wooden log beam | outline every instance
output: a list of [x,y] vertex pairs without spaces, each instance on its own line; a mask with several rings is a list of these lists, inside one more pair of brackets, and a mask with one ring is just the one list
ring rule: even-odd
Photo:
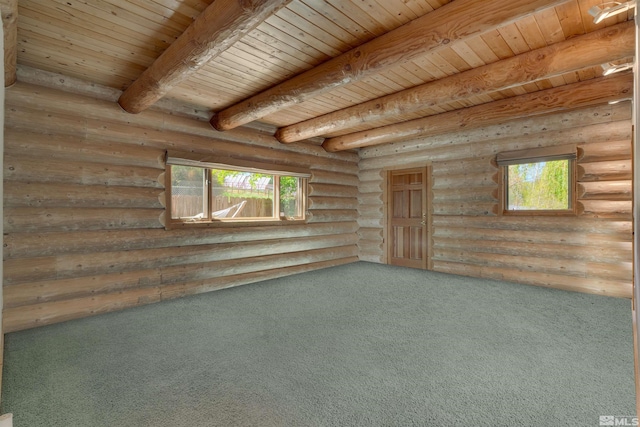
[[228,130],[258,119],[344,85],[353,83],[373,74],[378,73],[404,62],[411,60],[430,52],[434,52],[449,46],[453,42],[466,39],[494,29],[537,11],[564,3],[565,0],[514,0],[507,2],[500,0],[456,0],[408,23],[267,90],[219,112],[212,117],[210,123],[217,130]]
[[[550,141],[561,141],[565,144],[585,144],[619,140],[632,137],[630,120],[602,122],[595,124],[586,117],[582,128],[570,127],[559,129],[555,126],[568,114],[558,115],[544,115],[523,120],[516,120],[496,126],[489,126],[476,129],[465,129],[458,132],[446,133],[418,139],[369,147],[361,150],[369,153],[377,149],[386,155],[382,156],[364,157],[358,164],[362,171],[375,171],[392,165],[397,168],[428,162],[434,163],[456,159],[463,159],[475,156],[495,155],[497,147],[509,147],[517,139],[518,149],[531,148],[548,145]],[[608,111],[611,106],[599,105],[597,109],[588,109],[598,114],[610,118]],[[533,125],[537,122],[547,122],[548,130],[537,131]],[[395,155],[387,153],[398,151],[401,146],[404,155]],[[516,136],[509,131],[515,127],[521,134]],[[500,133],[499,128],[505,129],[504,135]],[[591,117],[596,120],[603,117]],[[467,138],[460,142],[462,137]],[[602,114],[597,111],[605,111]]]
[[247,33],[251,31],[277,10],[289,3],[292,0],[216,0],[202,12],[177,40],[170,45],[155,61],[120,97],[118,102],[123,109],[131,113],[140,113],[161,98],[170,90],[214,58],[226,50]]
[[[557,115],[527,117],[509,122],[509,127],[501,123],[495,125],[469,129],[458,132],[440,134],[430,137],[363,148],[357,153],[360,157],[359,166],[359,175],[393,164],[402,167],[408,162],[417,163],[424,160],[419,157],[423,153],[431,153],[435,150],[452,150],[458,148],[466,149],[465,145],[472,147],[467,154],[463,152],[440,158],[440,162],[472,157],[491,156],[496,157],[491,144],[507,145],[515,140],[532,148],[541,144],[547,144],[549,139],[580,145],[627,139],[631,141],[631,102],[621,102],[611,105],[598,105],[564,112]],[[478,150],[477,146],[485,146],[485,150]],[[308,144],[289,144],[288,147]],[[434,175],[439,168],[434,167]],[[580,132],[581,138],[575,138]],[[403,157],[397,154],[403,152]],[[549,136],[552,131],[553,136]]]
[[603,77],[487,103],[475,106],[396,124],[328,139],[324,141],[323,146],[327,151],[339,151],[403,140],[407,140],[467,129],[493,125],[520,118],[589,106],[630,96],[633,86],[633,77],[631,73],[624,73],[615,76]]
[[289,143],[357,126],[365,123],[414,112],[429,107],[435,107],[448,102],[458,101],[523,84],[540,80],[627,57],[633,56],[635,30],[633,21],[627,21],[616,26],[607,28],[497,62],[414,87],[315,118],[278,129],[275,135],[280,142]]
[[4,57],[5,87],[9,87],[15,83],[17,79],[16,69],[17,67],[17,40],[18,18],[18,0],[0,0],[0,13],[2,18],[4,35]]

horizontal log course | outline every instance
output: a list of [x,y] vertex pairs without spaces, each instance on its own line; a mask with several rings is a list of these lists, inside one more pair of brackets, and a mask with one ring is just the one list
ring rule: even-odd
[[315,209],[309,211],[310,215],[308,221],[310,223],[331,222],[354,221],[358,220],[358,213],[356,209],[342,209],[338,210],[334,209]]
[[5,309],[53,301],[58,301],[75,298],[150,286],[156,286],[161,283],[160,267],[155,269],[138,270],[127,272],[121,272],[108,274],[61,279],[54,278],[31,282],[27,282],[6,286],[4,305]]
[[496,172],[498,168],[495,155],[489,155],[475,158],[464,158],[434,162],[432,169],[432,175],[434,179],[438,178],[442,176],[465,174],[479,174],[486,173],[490,175]]
[[445,203],[441,202],[433,206],[433,215],[454,215],[477,216],[496,216],[496,202],[460,201],[456,201],[454,202],[447,202]]
[[632,282],[633,280],[633,264],[631,260],[627,262],[622,261],[618,263],[602,263],[588,262],[586,271],[587,277],[608,279]]
[[632,283],[627,281],[608,280],[593,278],[578,278],[570,276],[535,272],[523,272],[517,269],[489,267],[442,261],[434,261],[434,271],[452,274],[508,281],[525,284],[571,291],[575,291],[615,297],[631,298],[632,288]]
[[583,144],[578,147],[578,159],[580,163],[600,162],[618,160],[626,160],[632,158],[632,147],[631,140],[625,139],[626,140],[614,141],[608,141],[596,143]]
[[383,194],[381,193],[362,193],[358,195],[358,200],[361,206],[362,205],[382,205],[383,203]]
[[359,191],[361,194],[372,193],[379,193],[383,191],[384,184],[385,183],[381,180],[377,181],[371,181],[361,182],[359,186]]
[[367,254],[369,253],[360,252],[359,255],[359,259],[360,261],[376,263],[381,264],[385,263],[383,255],[379,253],[375,253]]
[[617,180],[628,180],[632,179],[632,164],[631,160],[620,160],[618,161],[611,161],[587,163],[578,163],[578,182]]
[[319,249],[286,254],[278,254],[234,260],[216,261],[196,264],[160,267],[150,269],[66,279],[36,281],[6,287],[5,304],[6,308],[77,298],[141,287],[148,287],[197,280],[214,278],[311,263],[355,256],[356,246],[348,246]]
[[314,270],[342,265],[358,261],[357,256],[301,265],[293,267],[289,267],[278,269],[265,270],[253,273],[249,273],[210,280],[200,280],[191,282],[162,286],[162,299],[164,300],[207,292],[214,290],[227,288],[240,285],[268,280],[289,275],[301,273]]
[[30,305],[22,307],[8,308],[3,311],[3,325],[5,332],[22,330],[79,318],[91,316],[132,307],[162,301],[157,288],[138,288],[124,291],[78,299]]
[[486,218],[478,217],[463,217],[456,215],[452,216],[434,216],[432,219],[434,227],[444,226],[457,227],[471,227],[488,229],[505,230],[540,231],[589,233],[607,235],[632,235],[632,223],[628,220],[605,221],[591,218],[581,218],[578,222],[574,216],[562,217],[539,217],[503,216],[492,218],[488,222]]
[[19,207],[19,208],[5,208],[4,229],[5,233],[22,232],[64,231],[85,230],[118,229],[154,228],[161,228],[160,215],[164,213],[164,209],[102,208],[59,208]]
[[5,284],[10,285],[24,282],[44,280],[54,278],[58,279],[107,274],[179,265],[247,258],[280,253],[290,253],[315,249],[352,245],[357,244],[358,236],[354,233],[349,234],[321,236],[275,240],[207,245],[151,249],[144,249],[106,253],[75,254],[21,259],[4,260]]
[[357,261],[357,256],[295,266],[205,280],[157,287],[140,288],[88,297],[32,305],[7,309],[3,313],[3,324],[7,333],[30,328],[122,309],[209,291],[256,282],[348,263]]
[[622,219],[632,220],[632,201],[596,200],[582,200],[578,202],[578,214],[582,216],[589,216],[599,218]]
[[292,266],[353,257],[357,255],[357,247],[351,244],[347,246],[340,246],[303,251],[287,254],[270,255],[238,260],[234,263],[230,262],[215,263],[206,263],[191,265],[181,265],[161,268],[162,284],[169,284],[210,279],[233,275],[263,271]]
[[[178,109],[186,110],[184,105],[172,104],[168,110],[171,114],[158,110],[149,110],[134,116],[123,111],[116,103],[117,96],[101,99],[93,93],[96,87],[84,87],[86,94],[78,92],[84,82],[67,77],[66,82],[73,82],[64,90],[60,90],[57,75],[46,76],[42,70],[33,70],[40,76],[31,78],[37,79],[37,85],[22,81],[13,86],[6,96],[9,110],[25,109],[42,112],[66,114],[72,122],[75,115],[77,124],[77,116],[96,121],[105,121],[145,128],[151,130],[176,132],[211,138],[212,131],[208,121],[209,111],[203,110],[199,116],[192,105],[186,107],[188,113],[173,114]],[[274,128],[266,130],[255,126],[235,129],[231,131],[216,134],[215,140],[253,145],[262,148],[267,147],[273,150],[302,154],[351,162],[358,162],[358,153],[344,152],[334,156],[327,153],[319,146],[311,144],[300,144],[284,146],[273,137]],[[56,87],[45,87],[47,78],[52,81],[48,84]]]
[[583,182],[579,183],[577,187],[577,197],[581,200],[632,200],[632,180],[623,180],[621,181],[605,181]]
[[360,246],[358,254],[361,260],[363,260],[366,258],[375,260],[372,262],[381,262],[384,258],[384,254],[383,250],[382,245],[374,245],[372,246],[366,245],[364,246]]
[[382,242],[383,238],[383,230],[379,228],[370,228],[360,227],[357,233],[360,239],[365,240],[378,241]]
[[414,150],[408,150],[402,155],[391,155],[376,157],[364,158],[358,163],[361,170],[379,169],[392,165],[398,167],[404,164],[414,164],[418,162],[438,162],[461,158],[466,158],[474,156],[494,156],[499,152],[548,146],[550,141],[557,141],[558,145],[577,144],[615,140],[619,140],[631,137],[631,128],[628,120],[617,122],[600,124],[575,128],[533,133],[528,133],[526,129],[520,129],[523,134],[517,137],[505,138],[501,136],[491,139],[476,139],[466,138],[458,144],[452,144],[451,139],[454,134],[419,139],[416,143]]
[[466,188],[470,186],[492,186],[496,189],[499,175],[497,171],[494,169],[487,172],[479,172],[475,173],[471,172],[467,173],[462,173],[447,175],[442,175],[433,177],[433,189],[450,189],[450,191],[455,192],[459,188]]
[[354,209],[358,209],[358,201],[356,197],[314,197],[312,196],[308,198],[309,210],[326,209],[346,210]]
[[358,172],[358,177],[360,182],[371,181],[375,181],[384,180],[387,174],[385,170],[368,170],[364,171],[362,170]]
[[433,194],[433,204],[460,202],[478,202],[495,203],[497,202],[496,191],[498,187],[492,180],[485,186],[478,186],[472,185],[462,188],[448,189],[450,188],[435,188],[432,190]]
[[633,83],[632,73],[619,73],[614,77],[601,77],[542,90],[443,113],[341,136],[325,139],[322,145],[327,151],[339,151],[367,146],[407,140],[460,131],[464,129],[502,123],[520,117],[528,117],[534,115],[542,115],[565,111],[583,106],[590,106],[627,97],[632,93]]
[[162,208],[159,198],[160,189],[154,188],[109,186],[66,184],[34,182],[12,182],[5,186],[4,194],[5,198],[4,207],[82,207],[89,208],[93,207],[112,208]]
[[50,280],[20,284],[6,287],[5,307],[9,308],[54,301],[90,296],[136,288],[157,286],[194,280],[209,279],[278,268],[351,257],[356,255],[356,246],[350,245],[341,247],[303,251],[292,254],[276,254],[246,259],[218,261],[197,264],[160,267],[152,269],[68,279]]
[[630,251],[632,248],[631,237],[630,233],[604,234],[580,233],[569,231],[544,231],[538,230],[532,231],[513,229],[478,228],[459,226],[449,226],[441,224],[433,229],[433,238],[476,240],[491,242],[518,242],[530,244],[551,244],[577,246],[590,246],[595,245],[605,249],[609,248],[613,249]]
[[580,260],[557,259],[522,255],[493,253],[470,252],[462,250],[443,249],[435,248],[432,255],[434,262],[441,261],[463,263],[488,267],[518,269],[523,272],[534,272],[552,274],[559,274],[578,277],[586,277],[586,266],[584,262]]
[[105,140],[166,150],[190,151],[214,154],[222,158],[235,158],[239,160],[265,162],[283,166],[308,167],[358,175],[357,163],[348,156],[344,160],[331,158],[329,156],[313,155],[282,149],[276,149],[249,143],[231,142],[215,138],[167,130],[159,130],[137,126],[135,122],[111,122],[104,120],[84,118],[78,121],[76,114],[65,114],[14,107],[7,114],[6,120],[14,130],[33,130],[33,123],[37,121],[39,132],[82,137],[97,141]]
[[357,187],[359,183],[358,176],[353,174],[340,173],[331,171],[324,171],[316,169],[312,169],[312,176],[309,183],[332,184],[350,186],[355,186]]
[[46,183],[50,182],[74,184],[142,187],[165,188],[159,181],[160,174],[164,171],[159,169],[83,162],[54,160],[50,159],[6,156],[4,160],[4,177],[6,181],[41,182]]
[[358,224],[354,220],[347,222],[305,224],[299,223],[276,226],[241,227],[229,228],[198,228],[174,230],[154,229],[112,230],[64,232],[18,233],[7,234],[4,238],[4,259],[44,257],[55,255],[77,254],[147,249],[166,248],[181,246],[190,246],[286,239],[338,234],[346,234],[355,233],[358,229]]
[[558,244],[535,244],[528,242],[506,241],[494,241],[490,243],[485,240],[478,240],[455,238],[440,238],[434,238],[434,251],[443,250],[449,250],[467,254],[482,253],[554,259],[573,260],[596,262],[615,263],[629,260],[632,255],[630,251],[625,248],[617,249],[609,247],[605,248],[590,246],[574,246]]
[[5,153],[17,157],[37,157],[51,160],[96,163],[106,163],[110,165],[129,166],[164,169],[165,165],[164,159],[165,155],[165,149],[137,146],[130,143],[115,142],[106,140],[91,140],[84,136],[76,136],[57,134],[52,135],[12,129],[9,125],[5,130]]
[[369,228],[382,228],[384,225],[384,220],[381,216],[380,218],[366,217],[358,217],[357,221],[360,227]]
[[2,18],[3,29],[4,63],[4,87],[7,88],[15,84],[17,80],[17,62],[18,40],[18,0],[3,0],[0,4],[0,10]]
[[383,212],[384,206],[381,204],[373,205],[369,205],[359,204],[358,209],[359,215],[362,217],[379,218],[383,218]]
[[332,197],[355,198],[358,194],[358,190],[357,186],[353,186],[330,184],[311,183],[308,187],[309,187],[309,196],[315,197],[326,196]]
[[[632,114],[630,101],[611,105],[601,105],[574,109],[564,112],[560,115],[543,116],[522,118],[499,124],[486,126],[474,129],[464,129],[458,132],[368,147],[361,148],[358,153],[361,159],[365,159],[406,154],[424,149],[428,146],[465,144],[474,141],[478,142],[502,140],[526,139],[534,135],[557,132],[564,133],[573,129],[589,139],[581,143],[588,141],[597,141],[631,139],[631,127],[630,122]],[[619,122],[614,133],[621,137],[610,137],[605,130],[615,122]],[[582,128],[591,128],[590,132]]]
[[358,243],[358,247],[361,252],[363,251],[367,253],[382,253],[383,247],[383,242],[378,240],[369,240],[361,239]]

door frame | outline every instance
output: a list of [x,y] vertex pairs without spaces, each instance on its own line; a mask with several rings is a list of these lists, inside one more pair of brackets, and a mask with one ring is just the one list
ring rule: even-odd
[[433,270],[433,238],[432,234],[433,226],[433,218],[432,199],[433,195],[432,188],[432,166],[430,162],[429,163],[411,164],[395,166],[385,167],[382,172],[384,181],[383,186],[383,262],[390,265],[391,261],[391,231],[389,225],[390,219],[391,187],[390,172],[407,171],[421,169],[425,171],[426,198],[423,202],[426,214],[426,232],[427,236],[425,244],[426,270]]

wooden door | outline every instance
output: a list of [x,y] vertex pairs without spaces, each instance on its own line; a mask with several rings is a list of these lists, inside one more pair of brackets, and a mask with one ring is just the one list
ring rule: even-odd
[[389,171],[387,179],[388,191],[387,227],[388,233],[388,264],[424,269],[427,268],[428,255],[427,234],[428,229],[427,206],[427,167],[403,170]]

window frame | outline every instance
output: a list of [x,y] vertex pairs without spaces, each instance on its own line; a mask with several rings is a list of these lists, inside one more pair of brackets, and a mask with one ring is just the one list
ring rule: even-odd
[[[307,170],[301,168],[245,161],[235,158],[193,153],[167,151],[165,158],[165,192],[166,196],[165,211],[165,224],[166,229],[185,227],[214,227],[274,225],[297,223],[306,224],[308,220],[308,186],[311,175]],[[273,207],[274,217],[240,218],[212,218],[211,214],[213,206],[211,170],[216,169],[244,172],[268,174],[273,176]],[[172,166],[184,166],[200,168],[206,171],[203,195],[206,194],[207,216],[200,220],[192,220],[177,218],[172,218]],[[302,180],[300,184],[301,194],[300,206],[301,218],[287,218],[280,214],[280,177],[290,177],[296,177]]]
[[[577,215],[577,149],[575,145],[564,146],[546,147],[497,153],[496,162],[499,169],[499,210],[500,215],[511,216],[573,216]],[[567,160],[569,180],[568,187],[568,195],[569,209],[540,209],[512,210],[508,209],[508,166],[522,164],[538,163],[558,160]]]

